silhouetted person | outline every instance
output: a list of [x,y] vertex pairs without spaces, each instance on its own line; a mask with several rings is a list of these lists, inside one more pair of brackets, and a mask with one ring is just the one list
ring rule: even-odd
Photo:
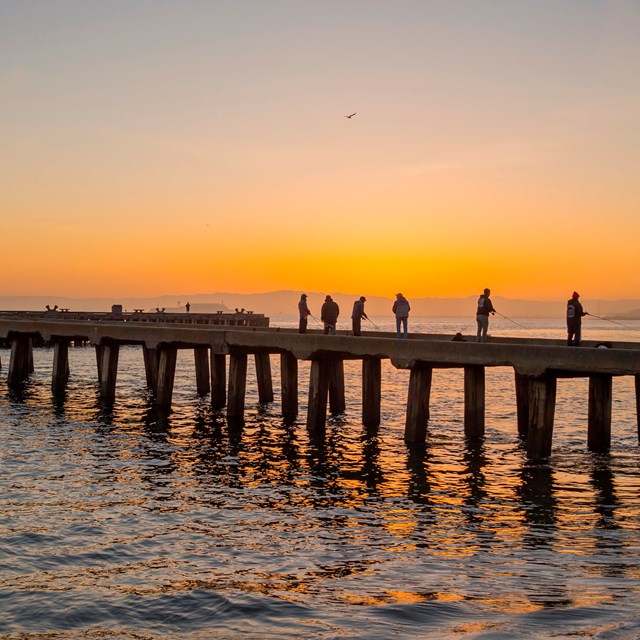
[[354,302],[352,314],[351,318],[352,320],[352,330],[354,336],[361,336],[361,322],[363,318],[368,319],[368,317],[365,312],[364,307],[366,300],[365,296],[361,296],[358,300]]
[[396,293],[396,299],[393,305],[392,310],[396,318],[396,324],[397,338],[402,338],[406,339],[408,336],[408,319],[410,308],[409,302],[405,298],[402,293]]
[[310,311],[307,304],[307,294],[302,294],[300,300],[298,304],[299,316],[299,333],[303,334],[306,333],[308,321],[308,316],[311,315]]
[[327,295],[321,309],[321,319],[324,324],[324,328],[323,332],[325,335],[329,334],[334,335],[336,334],[336,326],[339,315],[339,307],[329,294]]
[[190,302],[187,302],[185,306],[186,312],[189,313],[190,311]]
[[584,315],[588,315],[588,313],[584,311],[582,305],[579,301],[579,295],[575,290],[572,295],[572,298],[567,301],[567,314],[566,312],[568,337],[567,340],[568,346],[580,346],[581,340],[581,320]]
[[489,323],[489,313],[495,314],[495,310],[490,299],[490,289],[485,288],[483,294],[481,294],[478,300],[476,316],[477,324],[477,342],[486,342]]

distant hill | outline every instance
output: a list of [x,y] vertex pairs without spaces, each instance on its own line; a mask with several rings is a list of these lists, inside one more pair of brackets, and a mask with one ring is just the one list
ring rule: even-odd
[[613,319],[628,320],[640,320],[640,308],[637,308],[625,313],[620,313],[609,316]]
[[[139,308],[151,311],[157,307],[182,312],[186,303],[190,303],[192,313],[202,312],[231,311],[235,308],[249,310],[275,318],[279,316],[295,316],[301,291],[284,290],[261,293],[243,294],[226,292],[195,294],[177,294],[148,297],[96,298],[77,298],[54,296],[0,296],[0,310],[43,310],[47,304],[79,311],[110,311],[113,304],[121,304],[126,311]],[[460,298],[412,298],[409,292],[405,292],[410,302],[413,316],[436,317],[468,317],[474,315],[477,295]],[[523,300],[492,296],[495,307],[501,313],[511,318],[564,318],[566,300],[548,301]],[[640,300],[591,300],[582,298],[585,310],[599,316],[622,317],[629,319],[640,318]],[[353,302],[362,294],[332,292],[307,292],[309,306],[313,315],[319,318],[321,306],[327,293],[331,294],[340,307],[342,317],[350,317]],[[370,316],[390,316],[394,297],[370,296],[363,292],[367,298],[366,311]]]

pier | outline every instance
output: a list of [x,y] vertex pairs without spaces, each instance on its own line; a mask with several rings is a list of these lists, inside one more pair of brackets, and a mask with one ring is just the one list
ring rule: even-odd
[[244,419],[248,358],[254,359],[260,403],[274,402],[271,365],[272,356],[280,359],[282,417],[286,420],[296,420],[299,410],[298,362],[310,361],[306,425],[311,435],[323,437],[328,412],[339,413],[345,409],[344,360],[354,360],[362,362],[362,424],[373,431],[379,426],[381,411],[381,362],[388,359],[394,367],[410,371],[406,405],[405,442],[424,443],[428,427],[433,369],[453,368],[464,369],[464,437],[483,438],[485,431],[485,373],[487,367],[512,367],[514,374],[518,434],[526,443],[527,456],[536,460],[551,455],[557,379],[569,377],[589,378],[587,444],[591,451],[607,451],[611,443],[612,380],[614,376],[635,376],[636,410],[640,426],[640,343],[625,342],[601,344],[585,341],[581,347],[567,347],[563,340],[493,338],[485,344],[467,336],[464,341],[452,341],[451,336],[439,334],[413,334],[406,340],[396,339],[395,334],[378,332],[355,337],[346,334],[327,337],[317,330],[302,335],[293,330],[268,327],[268,318],[244,313],[239,324],[191,321],[191,314],[180,314],[180,319],[157,318],[153,321],[135,319],[133,314],[73,317],[47,313],[0,313],[0,338],[11,344],[11,354],[6,383],[11,386],[23,384],[33,370],[33,342],[44,342],[53,345],[52,391],[63,394],[70,375],[68,356],[69,344],[86,344],[94,346],[99,395],[103,402],[115,402],[119,347],[123,345],[140,345],[149,389],[157,406],[167,410],[171,407],[177,353],[179,349],[194,350],[196,392],[210,395],[213,408],[225,409],[230,422]]

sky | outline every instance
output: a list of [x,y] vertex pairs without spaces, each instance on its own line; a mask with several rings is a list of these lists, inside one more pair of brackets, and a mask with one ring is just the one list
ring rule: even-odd
[[125,296],[231,291],[246,293],[289,289],[391,296],[400,290],[410,297],[464,297],[490,287],[494,295],[525,299],[567,299],[576,288],[586,298],[640,298],[640,0],[117,0],[0,0],[0,213],[2,222],[0,295]]

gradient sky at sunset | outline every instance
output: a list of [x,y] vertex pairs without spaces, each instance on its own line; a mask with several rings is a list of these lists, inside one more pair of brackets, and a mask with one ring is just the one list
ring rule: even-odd
[[575,288],[588,298],[640,298],[640,2],[599,0],[207,0],[0,0],[0,96],[2,241],[0,295],[126,296],[223,291],[254,292],[282,289],[353,292],[392,296],[398,290],[417,296],[468,296],[489,285],[495,295],[535,299],[567,298]]

